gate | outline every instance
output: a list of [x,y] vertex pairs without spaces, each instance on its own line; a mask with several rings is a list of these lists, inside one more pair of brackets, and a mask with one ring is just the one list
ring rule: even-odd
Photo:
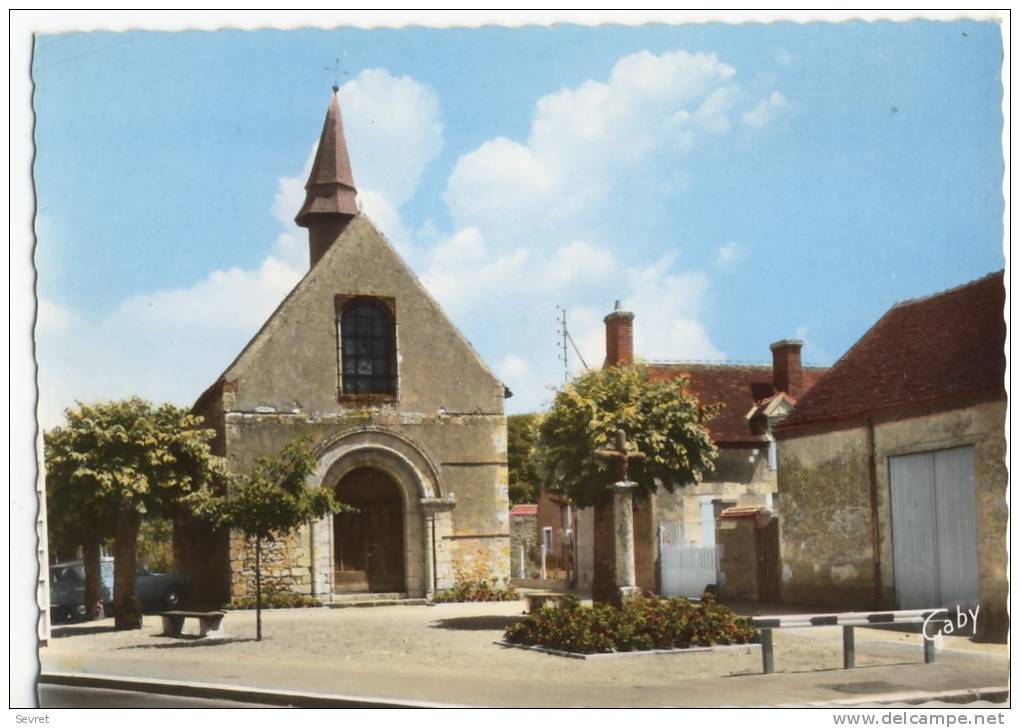
[[774,603],[780,601],[779,545],[778,518],[772,517],[766,525],[758,527],[756,531],[757,541],[756,545],[758,592],[758,601],[765,603]]
[[715,546],[697,546],[683,543],[681,536],[681,521],[661,522],[659,529],[659,561],[660,591],[663,596],[678,596],[700,598],[706,587],[717,583],[717,551]]
[[889,462],[891,489],[894,581],[898,609],[971,606],[979,600],[976,503],[973,447],[958,448],[890,457]]

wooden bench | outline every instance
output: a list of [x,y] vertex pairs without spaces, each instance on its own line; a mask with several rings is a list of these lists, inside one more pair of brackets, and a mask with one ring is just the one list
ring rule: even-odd
[[186,619],[193,618],[199,621],[200,637],[216,636],[219,632],[225,612],[217,611],[200,612],[196,611],[164,611],[159,615],[162,619],[164,636],[181,637],[183,628]]
[[[879,612],[853,612],[752,617],[752,625],[761,631],[763,673],[774,673],[774,659],[772,633],[773,629],[819,627],[824,626],[841,626],[843,630],[843,669],[849,669],[855,667],[854,626],[877,626],[911,624],[923,624],[931,620],[942,622],[948,619],[948,611],[943,609],[902,610]],[[935,662],[935,642],[926,635],[922,635],[924,662],[928,664]]]

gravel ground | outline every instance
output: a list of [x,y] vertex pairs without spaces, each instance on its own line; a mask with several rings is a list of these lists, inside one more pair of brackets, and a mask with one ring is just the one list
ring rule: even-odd
[[375,697],[409,698],[459,704],[521,706],[583,705],[602,706],[661,705],[760,705],[852,697],[853,692],[879,692],[972,688],[1007,684],[1008,655],[1005,646],[974,646],[962,640],[930,666],[922,665],[920,636],[858,629],[856,671],[842,671],[840,631],[824,628],[774,633],[776,675],[760,675],[761,659],[758,646],[726,651],[590,660],[576,660],[494,645],[507,625],[523,614],[524,602],[335,609],[271,610],[263,612],[263,642],[255,642],[255,612],[230,612],[225,619],[223,639],[179,639],[162,637],[160,618],[148,616],[141,631],[113,632],[112,620],[55,628],[50,644],[40,651],[43,670],[139,676]]

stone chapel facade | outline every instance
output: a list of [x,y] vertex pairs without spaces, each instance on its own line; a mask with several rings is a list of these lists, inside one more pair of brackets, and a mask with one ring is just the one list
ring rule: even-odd
[[[466,579],[509,580],[510,572],[506,434],[503,398],[509,394],[370,220],[359,212],[335,86],[297,223],[309,230],[310,269],[226,370],[200,397],[193,408],[216,433],[213,450],[240,471],[262,455],[275,455],[298,434],[311,438],[319,462],[308,488],[332,488],[341,501],[358,506],[358,512],[323,518],[263,550],[263,577],[270,585],[328,601],[340,595],[364,593],[422,597]],[[219,604],[254,592],[254,547],[236,533],[212,532],[198,521],[181,521],[175,525],[175,566],[188,577],[194,604]]]

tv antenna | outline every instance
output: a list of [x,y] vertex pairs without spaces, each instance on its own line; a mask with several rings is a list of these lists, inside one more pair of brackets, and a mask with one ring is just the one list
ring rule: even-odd
[[567,345],[568,341],[585,370],[589,368],[575,342],[569,332],[567,325],[567,313],[565,308],[557,305],[557,309],[560,313],[558,321],[560,326],[559,335],[560,341],[557,342],[557,348],[561,349],[561,353],[557,357],[563,362],[564,368],[564,383],[569,382],[569,375],[570,377]]

